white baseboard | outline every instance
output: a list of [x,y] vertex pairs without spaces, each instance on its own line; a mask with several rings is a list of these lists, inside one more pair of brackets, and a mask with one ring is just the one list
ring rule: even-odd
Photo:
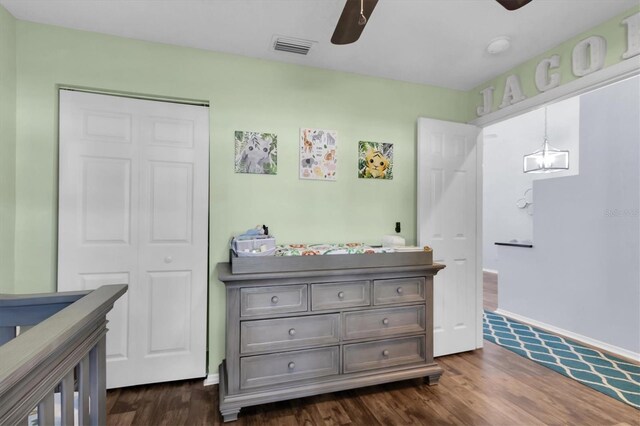
[[497,270],[489,269],[483,269],[483,272],[495,274],[496,274],[497,276],[498,272]]
[[214,385],[219,383],[219,374],[217,373],[213,374],[208,374],[204,381],[204,386],[209,386]]
[[600,349],[609,353],[623,357],[632,360],[636,362],[640,362],[640,353],[638,353],[622,348],[603,342],[563,329],[507,311],[498,308],[495,313],[520,321],[527,324],[559,335],[575,341],[581,343]]

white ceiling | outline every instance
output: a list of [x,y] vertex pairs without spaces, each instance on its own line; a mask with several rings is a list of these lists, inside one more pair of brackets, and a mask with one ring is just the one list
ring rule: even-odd
[[[0,0],[7,10],[19,19],[144,40],[238,54],[247,56],[464,90],[468,90],[555,46],[565,40],[639,4],[640,0],[535,0],[518,11],[509,12],[493,0],[380,0],[359,41],[351,45],[337,46],[331,44],[330,39],[344,4],[344,0]],[[272,51],[271,45],[274,34],[317,41],[308,56]],[[512,49],[493,57],[484,51],[490,39],[503,35],[511,37]]]

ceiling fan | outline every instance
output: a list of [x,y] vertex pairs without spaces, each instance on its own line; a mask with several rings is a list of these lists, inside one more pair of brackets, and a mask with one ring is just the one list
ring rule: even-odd
[[[346,0],[346,3],[331,39],[332,43],[338,45],[350,44],[358,40],[379,0]],[[495,0],[501,5],[508,10],[512,11],[520,8],[527,4],[533,0]]]

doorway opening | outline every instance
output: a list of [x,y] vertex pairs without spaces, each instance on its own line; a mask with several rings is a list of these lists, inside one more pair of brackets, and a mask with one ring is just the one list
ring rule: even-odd
[[[534,182],[543,179],[553,179],[579,175],[580,139],[579,129],[580,115],[580,95],[566,100],[560,101],[483,128],[483,280],[485,284],[484,301],[485,309],[492,311],[498,310],[498,278],[501,267],[506,268],[510,265],[508,255],[512,249],[525,252],[533,247],[534,210]],[[550,173],[523,173],[523,156],[540,148],[546,132],[551,146],[570,152],[569,170]]]
[[483,128],[483,270],[485,278],[484,308],[635,360],[640,352],[640,320],[636,314],[640,309],[640,226],[639,221],[640,117],[640,77],[636,76],[572,98],[548,105],[548,140],[557,149],[570,150],[569,170],[555,173],[532,175],[523,173],[523,156],[537,150],[542,143],[544,131],[544,108]]

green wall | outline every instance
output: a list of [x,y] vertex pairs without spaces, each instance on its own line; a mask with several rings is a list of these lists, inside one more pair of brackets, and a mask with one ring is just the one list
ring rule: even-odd
[[14,244],[15,222],[15,163],[16,123],[15,119],[16,103],[16,30],[15,19],[0,5],[0,293],[14,293]]
[[[542,60],[556,54],[560,55],[560,67],[551,71],[555,73],[559,73],[561,77],[560,86],[579,78],[572,74],[572,52],[575,45],[580,41],[592,35],[598,35],[604,37],[607,42],[607,50],[604,68],[622,62],[622,54],[627,50],[626,26],[620,24],[622,20],[640,11],[640,6],[631,9],[603,23],[560,44],[554,48],[542,54],[532,58],[503,74],[491,80],[486,82],[469,92],[470,99],[469,104],[470,109],[468,113],[471,121],[477,117],[476,108],[482,105],[482,98],[480,91],[490,86],[495,87],[492,112],[499,110],[498,106],[502,101],[506,78],[510,75],[515,74],[519,76],[524,95],[529,99],[540,93],[535,84],[535,72],[537,64]],[[637,57],[631,60],[637,61]]]
[[[393,233],[396,220],[402,222],[404,236],[413,244],[416,230],[416,169],[415,160],[416,120],[421,116],[462,122],[467,120],[467,94],[463,92],[185,48],[176,47],[17,21],[17,46],[18,88],[17,113],[16,242],[15,271],[16,287],[23,293],[55,290],[56,262],[57,135],[57,84],[170,97],[206,100],[211,103],[210,260],[211,278],[209,311],[210,370],[214,371],[224,352],[223,290],[213,271],[216,263],[227,259],[228,241],[231,236],[257,224],[267,224],[279,242],[339,242],[358,241],[379,244],[382,234]],[[299,127],[330,128],[338,132],[338,178],[337,182],[303,181],[298,179],[298,143]],[[278,134],[278,174],[274,176],[237,174],[233,170],[235,130],[269,131]],[[394,143],[394,179],[387,181],[357,179],[357,146],[359,139]]]

